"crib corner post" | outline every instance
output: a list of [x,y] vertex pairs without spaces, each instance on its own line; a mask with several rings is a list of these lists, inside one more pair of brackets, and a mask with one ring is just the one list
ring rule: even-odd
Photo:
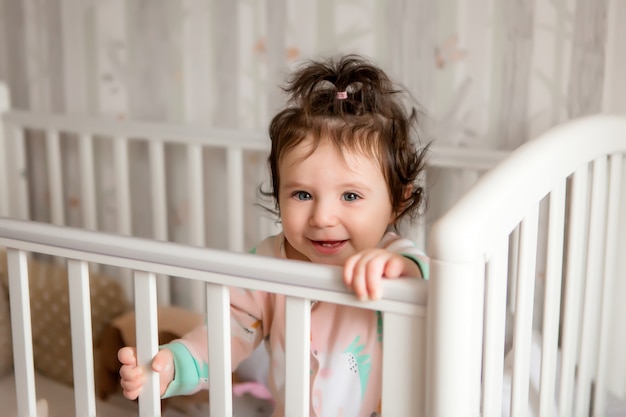
[[453,263],[431,258],[429,285],[427,347],[426,415],[434,417],[455,416],[480,416],[483,323],[484,283],[484,265],[479,262]]

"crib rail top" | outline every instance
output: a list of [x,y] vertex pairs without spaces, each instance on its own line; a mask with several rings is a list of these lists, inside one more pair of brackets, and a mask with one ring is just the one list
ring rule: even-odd
[[170,143],[192,143],[205,146],[226,147],[238,147],[250,150],[269,150],[269,142],[265,134],[251,130],[220,128],[201,125],[138,121],[115,118],[93,117],[14,110],[2,114],[3,119],[10,124],[26,128],[46,130],[50,129],[78,134],[97,135],[112,137],[119,136],[127,138],[145,138],[155,140],[166,140]]
[[11,248],[143,271],[180,277],[224,285],[233,286],[364,308],[412,315],[424,313],[427,299],[427,282],[419,279],[386,280],[383,286],[383,299],[363,303],[356,298],[352,292],[342,284],[341,268],[316,264],[307,264],[304,269],[302,262],[278,259],[245,253],[239,253],[134,237],[92,231],[37,222],[18,220],[0,217],[0,245]]
[[559,183],[563,183],[577,170],[585,168],[596,159],[612,156],[623,158],[626,153],[626,118],[617,116],[597,115],[570,121],[550,130],[538,138],[526,142],[481,178],[468,193],[463,196],[451,210],[434,224],[428,239],[428,253],[432,258],[452,262],[470,262],[488,256],[498,238],[507,234],[522,220],[532,206],[538,203]]
[[[0,112],[0,118],[9,124],[24,128],[65,132],[88,135],[97,135],[108,137],[138,138],[182,144],[191,144],[224,148],[236,148],[254,151],[269,151],[270,142],[266,132],[236,128],[218,128],[205,125],[182,123],[151,122],[114,118],[94,117],[35,112],[12,109],[4,113]],[[431,167],[439,167],[486,171],[508,155],[509,151],[454,146],[449,144],[439,144],[435,142],[429,149],[427,164]]]

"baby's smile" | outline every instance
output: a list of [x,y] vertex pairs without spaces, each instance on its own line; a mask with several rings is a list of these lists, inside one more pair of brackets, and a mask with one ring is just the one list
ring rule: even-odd
[[332,255],[338,253],[346,244],[349,240],[325,240],[321,241],[311,240],[311,242],[318,252],[325,255]]

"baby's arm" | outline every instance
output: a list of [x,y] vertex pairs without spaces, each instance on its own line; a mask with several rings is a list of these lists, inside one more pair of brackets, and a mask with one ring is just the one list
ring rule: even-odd
[[[207,330],[206,326],[200,326],[185,334],[182,338],[163,346],[155,356],[152,362],[152,369],[159,373],[160,385],[160,395],[165,398],[170,396],[191,394],[201,389],[208,389],[208,381]],[[258,291],[248,291],[237,289],[231,291],[231,336],[232,365],[235,369],[242,360],[248,356],[262,340],[263,336],[262,327],[259,320],[255,316],[261,316],[258,306],[267,304],[262,301],[265,293]],[[135,399],[141,394],[141,389],[145,383],[145,370],[137,364],[136,348],[124,347],[118,351],[118,358],[122,365],[120,369],[121,383],[125,397],[129,399]]]
[[[121,383],[123,394],[128,399],[133,400],[138,397],[145,382],[145,376],[143,368],[137,365],[137,358],[136,349],[132,347],[123,347],[118,352],[118,358],[122,365],[120,369]],[[152,370],[159,373],[160,387],[160,395],[162,396],[170,383],[174,378],[174,360],[171,351],[167,349],[161,349],[155,356],[152,362]]]

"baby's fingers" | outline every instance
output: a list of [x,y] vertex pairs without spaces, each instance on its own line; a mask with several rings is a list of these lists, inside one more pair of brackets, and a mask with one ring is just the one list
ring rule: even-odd
[[120,384],[123,390],[123,394],[127,399],[134,400],[139,396],[141,389],[145,382],[145,377],[141,368],[137,367],[132,367],[127,365],[123,365],[120,369],[120,373],[121,379]]
[[137,359],[136,348],[132,347],[124,347],[118,350],[118,359],[122,365],[126,365],[132,367],[137,367]]
[[378,299],[380,296],[380,287],[379,282],[384,270],[385,264],[384,259],[377,255],[376,251],[366,253],[351,257],[344,267],[344,281],[348,287],[352,288],[355,294],[361,301],[365,301],[369,299]]
[[386,262],[384,270],[384,277],[389,278],[398,278],[403,274],[404,270],[404,261],[402,256],[397,255],[393,256]]
[[354,277],[354,268],[360,257],[359,255],[353,255],[347,259],[344,265],[343,272],[343,280],[345,285],[351,289]]
[[119,372],[121,379],[120,384],[123,390],[123,394],[127,399],[134,400],[140,395],[141,388],[145,382],[145,377],[142,368],[137,366],[137,358],[136,349],[133,347],[123,347],[118,352],[118,359],[122,365]]
[[121,384],[123,391],[123,396],[130,400],[134,400],[138,398],[141,392],[141,388],[142,388],[145,382],[143,378],[141,380],[133,381],[129,381],[121,380]]

